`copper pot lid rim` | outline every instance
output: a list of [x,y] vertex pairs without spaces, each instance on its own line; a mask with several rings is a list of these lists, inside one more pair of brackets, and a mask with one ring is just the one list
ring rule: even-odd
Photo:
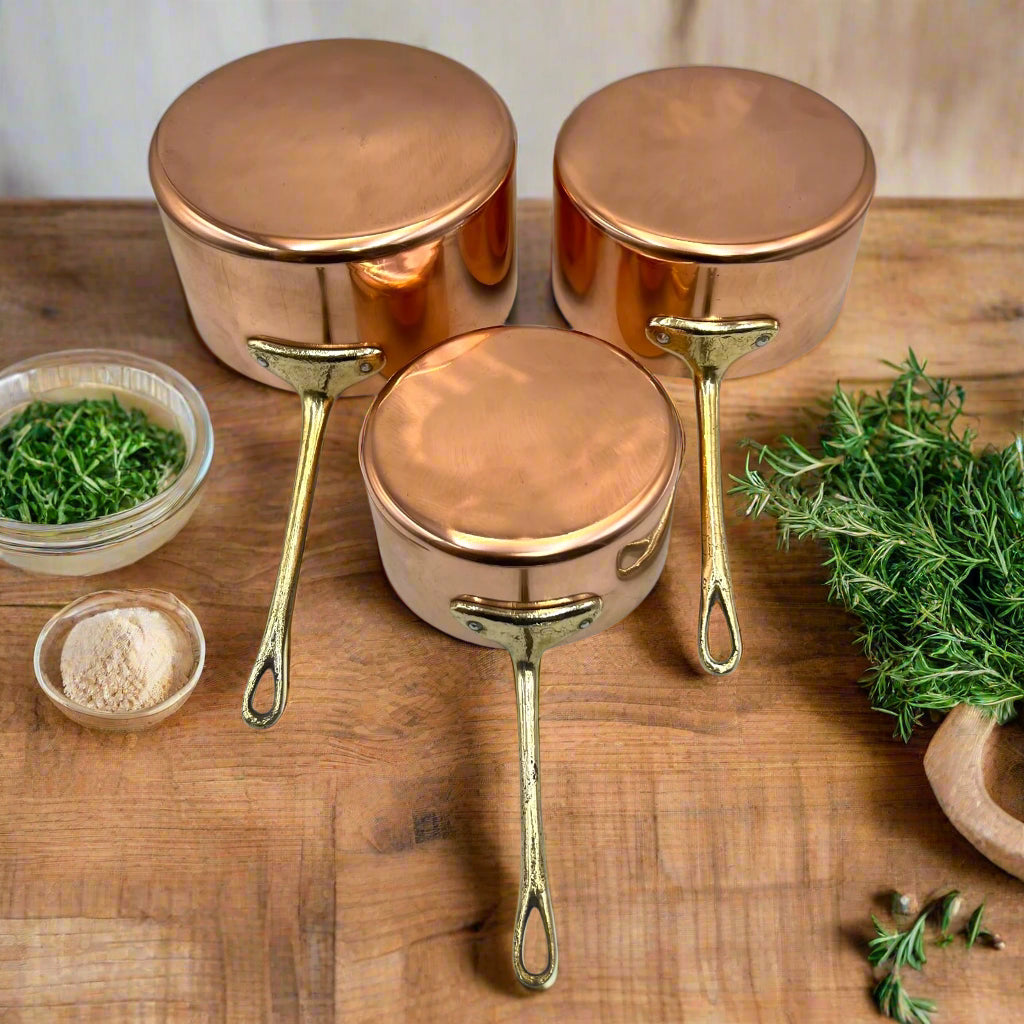
[[380,40],[330,39],[287,44],[251,53],[212,71],[182,92],[166,110],[154,132],[149,151],[150,178],[158,203],[169,220],[200,241],[242,255],[302,262],[338,262],[383,256],[433,240],[463,223],[498,191],[514,171],[516,130],[503,99],[482,77],[460,63],[423,48]]
[[[417,359],[388,382],[366,414],[359,440],[359,461],[372,503],[385,520],[415,541],[471,561],[507,566],[554,563],[604,547],[627,533],[672,497],[684,449],[683,434],[671,399],[657,380],[624,351],[588,334],[545,326],[499,326],[469,333],[447,341]],[[634,481],[618,492],[608,486],[613,477],[598,474],[597,483],[565,474],[570,466],[590,463],[579,442],[589,436],[585,428],[570,421],[587,400],[577,387],[560,406],[539,396],[530,412],[556,415],[546,436],[558,435],[566,443],[541,465],[532,463],[529,451],[544,450],[544,428],[520,447],[506,447],[493,465],[481,457],[470,438],[468,460],[450,437],[464,432],[450,430],[460,397],[496,413],[479,433],[483,439],[524,417],[524,406],[514,404],[540,381],[548,393],[565,388],[564,371],[579,360],[581,343],[600,347],[589,352],[592,374],[620,387],[619,396],[628,410],[643,410],[642,419],[626,414],[621,422],[636,429],[624,446],[630,450],[644,449],[641,465],[604,444],[600,455],[613,457],[634,472]],[[447,423],[440,424],[447,466],[438,464],[434,450],[417,431],[431,418],[421,411],[422,397],[431,393],[447,407]],[[442,500],[446,473],[472,505],[477,495],[504,506],[499,513],[482,507],[460,509]],[[419,444],[381,447],[380,431],[394,433],[410,429]],[[548,473],[547,489],[533,495],[522,471],[534,468]],[[588,489],[587,499],[598,512],[590,518],[570,503]],[[438,385],[445,371],[465,388],[462,394]],[[405,451],[432,451],[411,468]],[[550,529],[516,530],[527,518]],[[461,382],[458,360],[476,364]],[[526,361],[536,367],[532,380],[521,377]],[[421,491],[415,494],[407,485],[411,476],[420,479]],[[596,430],[607,439],[612,424],[607,419]],[[536,354],[545,345],[547,359],[532,360],[530,345]],[[504,412],[497,406],[521,385]],[[385,411],[404,390],[395,414]],[[593,390],[593,379],[584,382],[584,390]],[[552,344],[564,350],[550,354]]]
[[194,238],[222,251],[252,258],[300,264],[326,265],[370,261],[427,246],[462,226],[502,188],[512,169],[483,198],[468,200],[444,219],[396,228],[388,232],[343,238],[329,237],[317,239],[245,234],[202,214],[168,183],[158,197],[158,205],[175,226]]
[[[555,185],[590,222],[622,244],[649,255],[670,260],[709,263],[759,262],[787,258],[824,245],[859,223],[870,205],[877,179],[873,152],[862,130],[840,107],[811,89],[775,75],[733,67],[690,65],[642,72],[613,82],[582,100],[563,123],[556,142],[554,162]],[[674,126],[661,107],[637,103],[645,90],[660,91],[679,104]],[[811,127],[828,132],[832,147],[816,146]],[[776,178],[802,178],[793,189],[775,185]],[[686,85],[698,96],[696,102],[680,90]],[[754,108],[758,102],[769,109],[759,118]],[[748,166],[742,162],[745,146],[750,150]],[[706,110],[717,102],[725,112]],[[699,147],[703,132],[710,146]],[[681,191],[672,192],[673,178]]]

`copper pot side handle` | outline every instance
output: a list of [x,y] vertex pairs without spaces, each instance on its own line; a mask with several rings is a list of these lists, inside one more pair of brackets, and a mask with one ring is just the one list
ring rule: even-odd
[[[256,659],[245,688],[242,711],[243,720],[252,728],[265,729],[275,725],[287,703],[289,680],[290,628],[317,473],[317,465],[329,414],[335,397],[364,377],[384,366],[384,356],[380,350],[366,347],[305,349],[271,339],[253,338],[247,344],[257,362],[293,386],[302,399],[302,433],[290,507],[280,563],[266,623]],[[273,674],[273,697],[271,707],[266,711],[258,711],[252,704],[260,682],[268,669]]]
[[[455,598],[449,607],[454,617],[469,630],[505,647],[513,661],[516,688],[520,770],[521,826],[521,876],[513,936],[513,967],[517,980],[525,987],[538,990],[550,987],[556,979],[558,968],[557,938],[546,865],[541,806],[539,731],[539,674],[542,655],[548,648],[587,629],[601,613],[602,599],[594,595],[578,595],[558,600],[527,603],[501,602],[470,596]],[[537,973],[527,969],[523,956],[527,923],[534,909],[540,914],[547,947],[547,965]]]
[[[742,641],[735,606],[726,540],[721,472],[719,401],[721,383],[728,369],[736,359],[770,342],[779,329],[778,321],[768,317],[716,319],[689,319],[673,317],[654,317],[649,322],[646,333],[649,340],[688,365],[694,378],[699,442],[702,560],[702,579],[698,626],[698,656],[705,670],[714,674],[726,674],[735,668],[742,656]],[[712,654],[709,640],[710,618],[716,605],[721,608],[730,637],[730,652],[723,660]]]
[[656,557],[666,541],[674,503],[674,495],[667,503],[661,516],[652,531],[646,536],[625,544],[618,554],[616,562],[616,573],[619,579],[629,579],[643,571]]

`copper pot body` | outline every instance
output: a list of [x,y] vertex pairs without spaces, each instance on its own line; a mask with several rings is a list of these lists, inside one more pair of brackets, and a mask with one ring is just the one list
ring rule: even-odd
[[[611,627],[637,607],[657,582],[667,558],[673,499],[684,447],[682,433],[671,400],[655,379],[626,357],[607,358],[614,351],[603,341],[549,328],[505,327],[451,340],[419,360],[387,385],[367,414],[360,438],[359,453],[384,570],[397,595],[423,620],[452,637],[487,646],[500,646],[452,617],[451,600],[465,594],[524,604],[593,593],[603,601],[603,611],[575,640]],[[412,425],[394,436],[391,486],[381,483],[381,453],[367,440],[396,386],[410,391],[418,373],[424,386],[406,401]],[[480,395],[490,371],[498,380],[521,381],[529,373],[531,402],[524,408],[520,428],[495,427],[486,416],[500,400],[500,392]],[[540,485],[531,502],[509,495],[526,477],[543,475],[555,463],[548,485]],[[437,518],[433,527],[423,528],[424,517],[399,505],[400,494],[428,493],[418,504]],[[464,409],[479,407],[480,416],[437,423],[459,401]],[[533,540],[544,506],[555,508],[542,541]],[[463,371],[461,355],[482,339],[472,370]],[[640,463],[636,495],[629,490],[630,465]],[[602,425],[590,427],[583,418],[599,407]],[[487,520],[505,540],[482,536]],[[445,493],[435,490],[446,476],[452,483]],[[528,410],[535,405],[538,424],[533,428]],[[427,388],[439,407],[432,416]],[[556,534],[557,522],[567,523],[564,534]],[[614,504],[603,499],[614,490]],[[610,454],[619,447],[619,462]]]
[[298,347],[369,346],[385,353],[383,374],[361,383],[349,393],[371,392],[420,353],[452,335],[505,321],[516,292],[515,128],[505,103],[483,79],[457,62],[420,48],[376,40],[334,39],[292,44],[261,51],[219,68],[186,90],[167,110],[154,133],[149,154],[150,177],[194,327],[213,354],[238,372],[281,389],[288,385],[254,360],[246,345],[250,338],[272,338]]
[[743,69],[699,66],[660,69],[615,82],[582,101],[561,127],[554,156],[553,292],[570,326],[623,346],[658,374],[673,377],[689,375],[687,363],[660,349],[645,334],[653,317],[688,319],[774,318],[779,330],[770,343],[737,359],[728,372],[733,377],[771,371],[806,353],[826,336],[841,311],[875,181],[875,166],[869,143],[855,123],[829,100],[791,81]]
[[216,247],[185,232],[163,212],[162,219],[193,323],[202,341],[218,359],[239,372],[267,384],[287,389],[287,384],[255,363],[245,346],[249,337],[275,337],[307,348],[326,344],[373,346],[384,351],[387,361],[381,374],[346,393],[350,395],[377,391],[385,378],[409,363],[415,356],[451,336],[505,320],[513,303],[517,286],[515,184],[512,167],[500,186],[467,220],[433,240],[369,260],[314,264],[253,258]]
[[[498,647],[502,645],[471,631],[451,616],[451,600],[463,594],[484,595],[492,600],[512,602],[557,600],[578,594],[596,594],[603,600],[602,615],[572,639],[582,639],[617,624],[645,599],[659,579],[668,555],[672,493],[665,494],[656,508],[625,535],[596,550],[557,562],[525,566],[483,563],[433,547],[426,546],[387,517],[372,499],[370,503],[382,564],[389,581],[399,598],[421,619],[450,636],[483,646]],[[662,540],[652,558],[635,574],[624,580],[617,570],[631,544],[643,544],[667,515]]]
[[556,301],[564,317],[575,329],[602,337],[626,349],[653,372],[666,377],[690,376],[686,363],[655,347],[645,332],[652,317],[717,318],[771,316],[779,322],[779,331],[772,343],[737,360],[728,375],[735,378],[774,370],[806,353],[825,338],[841,312],[853,268],[866,211],[844,231],[819,247],[776,259],[729,263],[699,262],[648,254],[626,244],[594,223],[575,204],[556,175],[554,195],[552,282]]

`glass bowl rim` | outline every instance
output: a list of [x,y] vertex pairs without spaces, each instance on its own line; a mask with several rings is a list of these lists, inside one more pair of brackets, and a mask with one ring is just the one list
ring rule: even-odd
[[83,522],[60,524],[27,523],[0,516],[0,548],[11,552],[47,554],[93,551],[134,537],[167,518],[189,503],[204,482],[213,457],[214,433],[208,409],[198,389],[180,372],[157,360],[128,351],[96,347],[60,350],[30,357],[0,370],[0,379],[54,365],[115,365],[141,371],[157,378],[183,401],[195,431],[195,444],[180,473],[169,485],[152,497],[131,508]]

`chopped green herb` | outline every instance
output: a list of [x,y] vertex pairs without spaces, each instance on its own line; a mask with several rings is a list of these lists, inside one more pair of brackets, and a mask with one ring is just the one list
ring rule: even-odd
[[926,714],[966,703],[984,708],[1002,723],[1012,717],[1024,692],[1024,437],[1016,437],[1004,450],[974,450],[975,433],[960,425],[965,397],[964,388],[927,374],[912,351],[886,394],[848,394],[837,386],[820,432],[820,447],[813,451],[788,436],[773,446],[744,441],[754,454],[732,491],[747,498],[747,515],[768,514],[776,519],[780,545],[787,546],[792,538],[814,537],[826,545],[831,599],[860,618],[857,641],[873,665],[863,679],[875,708],[895,717],[897,734],[905,740]]
[[0,428],[0,516],[25,522],[55,525],[88,521],[134,507],[162,491],[185,465],[185,443],[180,433],[153,424],[141,410],[124,408],[115,398],[83,400],[69,403],[33,402]]

